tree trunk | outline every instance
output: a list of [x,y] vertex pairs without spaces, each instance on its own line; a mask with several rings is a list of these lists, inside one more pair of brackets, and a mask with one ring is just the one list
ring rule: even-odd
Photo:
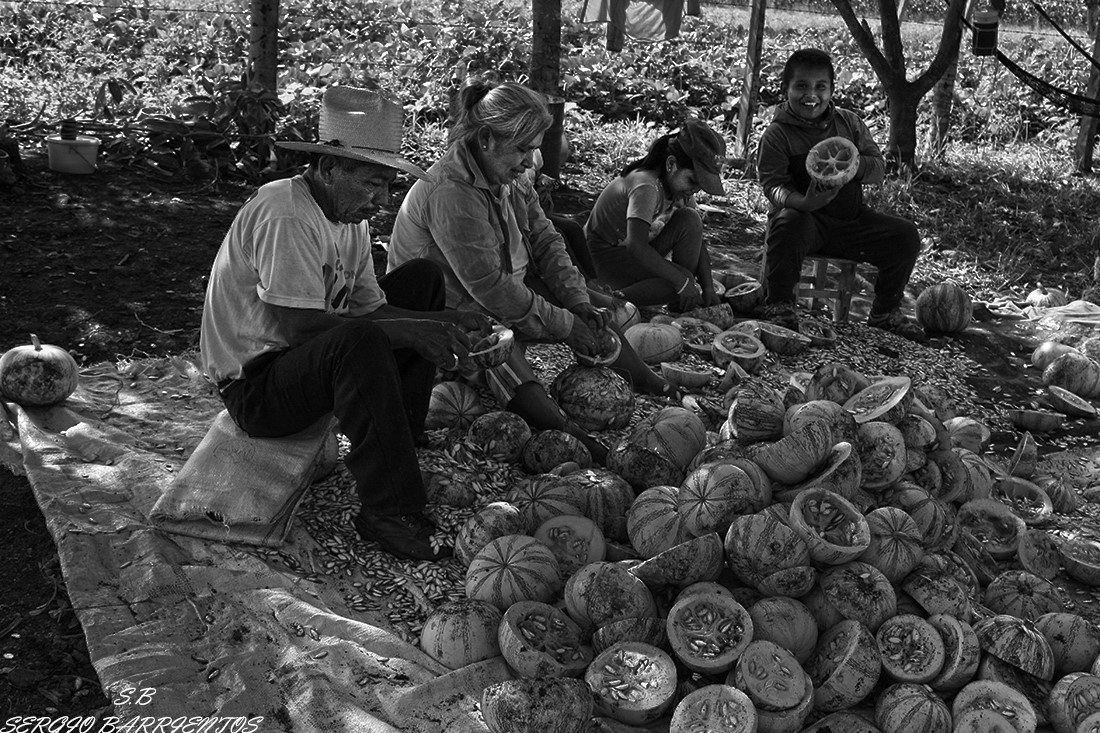
[[888,141],[884,151],[888,169],[897,171],[900,167],[912,167],[915,163],[917,135],[916,131],[917,111],[921,95],[915,94],[912,89],[888,89],[890,127]]
[[562,11],[562,0],[532,0],[532,50],[529,68],[530,86],[552,97],[560,94],[561,19]]
[[277,94],[277,76],[278,54],[277,42],[278,30],[279,0],[252,0],[251,5],[249,67],[252,81],[259,84],[267,91]]
[[542,173],[554,177],[559,177],[562,162],[563,110],[564,101],[561,97],[560,70],[561,42],[561,0],[532,0],[532,51],[529,68],[530,86],[548,95],[554,123],[544,136],[541,148],[543,159]]
[[932,94],[932,101],[933,115],[929,137],[930,141],[930,150],[932,157],[937,159],[942,157],[945,151],[949,136],[950,128],[950,119],[953,105],[958,64],[957,56],[933,87]]
[[738,145],[738,156],[744,159],[746,174],[751,177],[755,176],[756,170],[755,156],[750,153],[750,135],[760,89],[760,65],[765,28],[766,0],[753,0],[752,5],[748,38],[746,46],[746,63],[743,78],[743,90],[738,105],[737,137]]
[[[1078,171],[1086,173],[1093,171],[1093,157],[1099,119],[1088,115],[1080,115],[1078,135],[1075,144],[1075,163]],[[1085,95],[1090,98],[1100,100],[1100,70],[1092,65]],[[1092,54],[1095,59],[1100,53],[1100,25],[1094,31],[1094,41],[1092,49]]]

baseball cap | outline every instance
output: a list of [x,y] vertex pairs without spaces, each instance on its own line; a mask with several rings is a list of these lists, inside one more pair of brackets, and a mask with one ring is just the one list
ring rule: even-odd
[[676,140],[681,149],[694,163],[695,176],[702,190],[713,195],[725,195],[721,175],[726,159],[726,142],[720,135],[699,119],[693,118],[687,120],[676,134]]

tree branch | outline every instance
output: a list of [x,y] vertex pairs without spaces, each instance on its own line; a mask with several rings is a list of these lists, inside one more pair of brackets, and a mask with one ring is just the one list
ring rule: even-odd
[[871,34],[863,26],[853,10],[850,0],[831,0],[838,11],[859,47],[880,80],[885,85],[893,85],[890,67],[882,53],[877,47]]
[[900,29],[899,15],[896,0],[879,0],[878,4],[883,41],[883,48],[884,54],[889,64],[894,71],[900,82],[904,83],[906,66]]
[[962,35],[962,18],[966,8],[967,0],[951,0],[946,13],[939,45],[935,56],[926,70],[916,77],[911,84],[914,91],[920,96],[926,94],[943,75],[952,61],[958,56]]

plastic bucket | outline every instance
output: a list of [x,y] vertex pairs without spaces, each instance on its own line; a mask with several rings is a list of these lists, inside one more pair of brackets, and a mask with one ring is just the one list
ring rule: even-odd
[[46,138],[48,150],[48,161],[50,169],[56,172],[76,174],[90,174],[95,172],[97,168],[96,162],[100,140],[94,137],[78,135],[73,139],[65,139],[58,135],[53,135]]

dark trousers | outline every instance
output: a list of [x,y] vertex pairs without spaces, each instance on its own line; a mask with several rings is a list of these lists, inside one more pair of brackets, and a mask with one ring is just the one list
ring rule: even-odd
[[[263,355],[245,367],[245,376],[222,391],[226,408],[239,427],[253,437],[281,437],[299,432],[332,412],[351,445],[344,462],[357,483],[364,513],[383,515],[407,514],[422,510],[427,501],[412,437],[422,432],[436,366],[411,349],[394,349],[381,327],[367,319],[350,319],[346,322],[288,350]],[[436,264],[423,260],[413,260],[378,279],[390,304],[412,310],[442,310],[446,299],[442,272]]]
[[768,303],[794,300],[794,289],[800,278],[803,259],[809,255],[843,258],[870,264],[878,269],[872,312],[885,313],[897,307],[901,302],[921,247],[919,233],[912,222],[902,218],[884,214],[863,206],[855,219],[843,219],[785,208],[769,217],[765,243],[764,273]]

